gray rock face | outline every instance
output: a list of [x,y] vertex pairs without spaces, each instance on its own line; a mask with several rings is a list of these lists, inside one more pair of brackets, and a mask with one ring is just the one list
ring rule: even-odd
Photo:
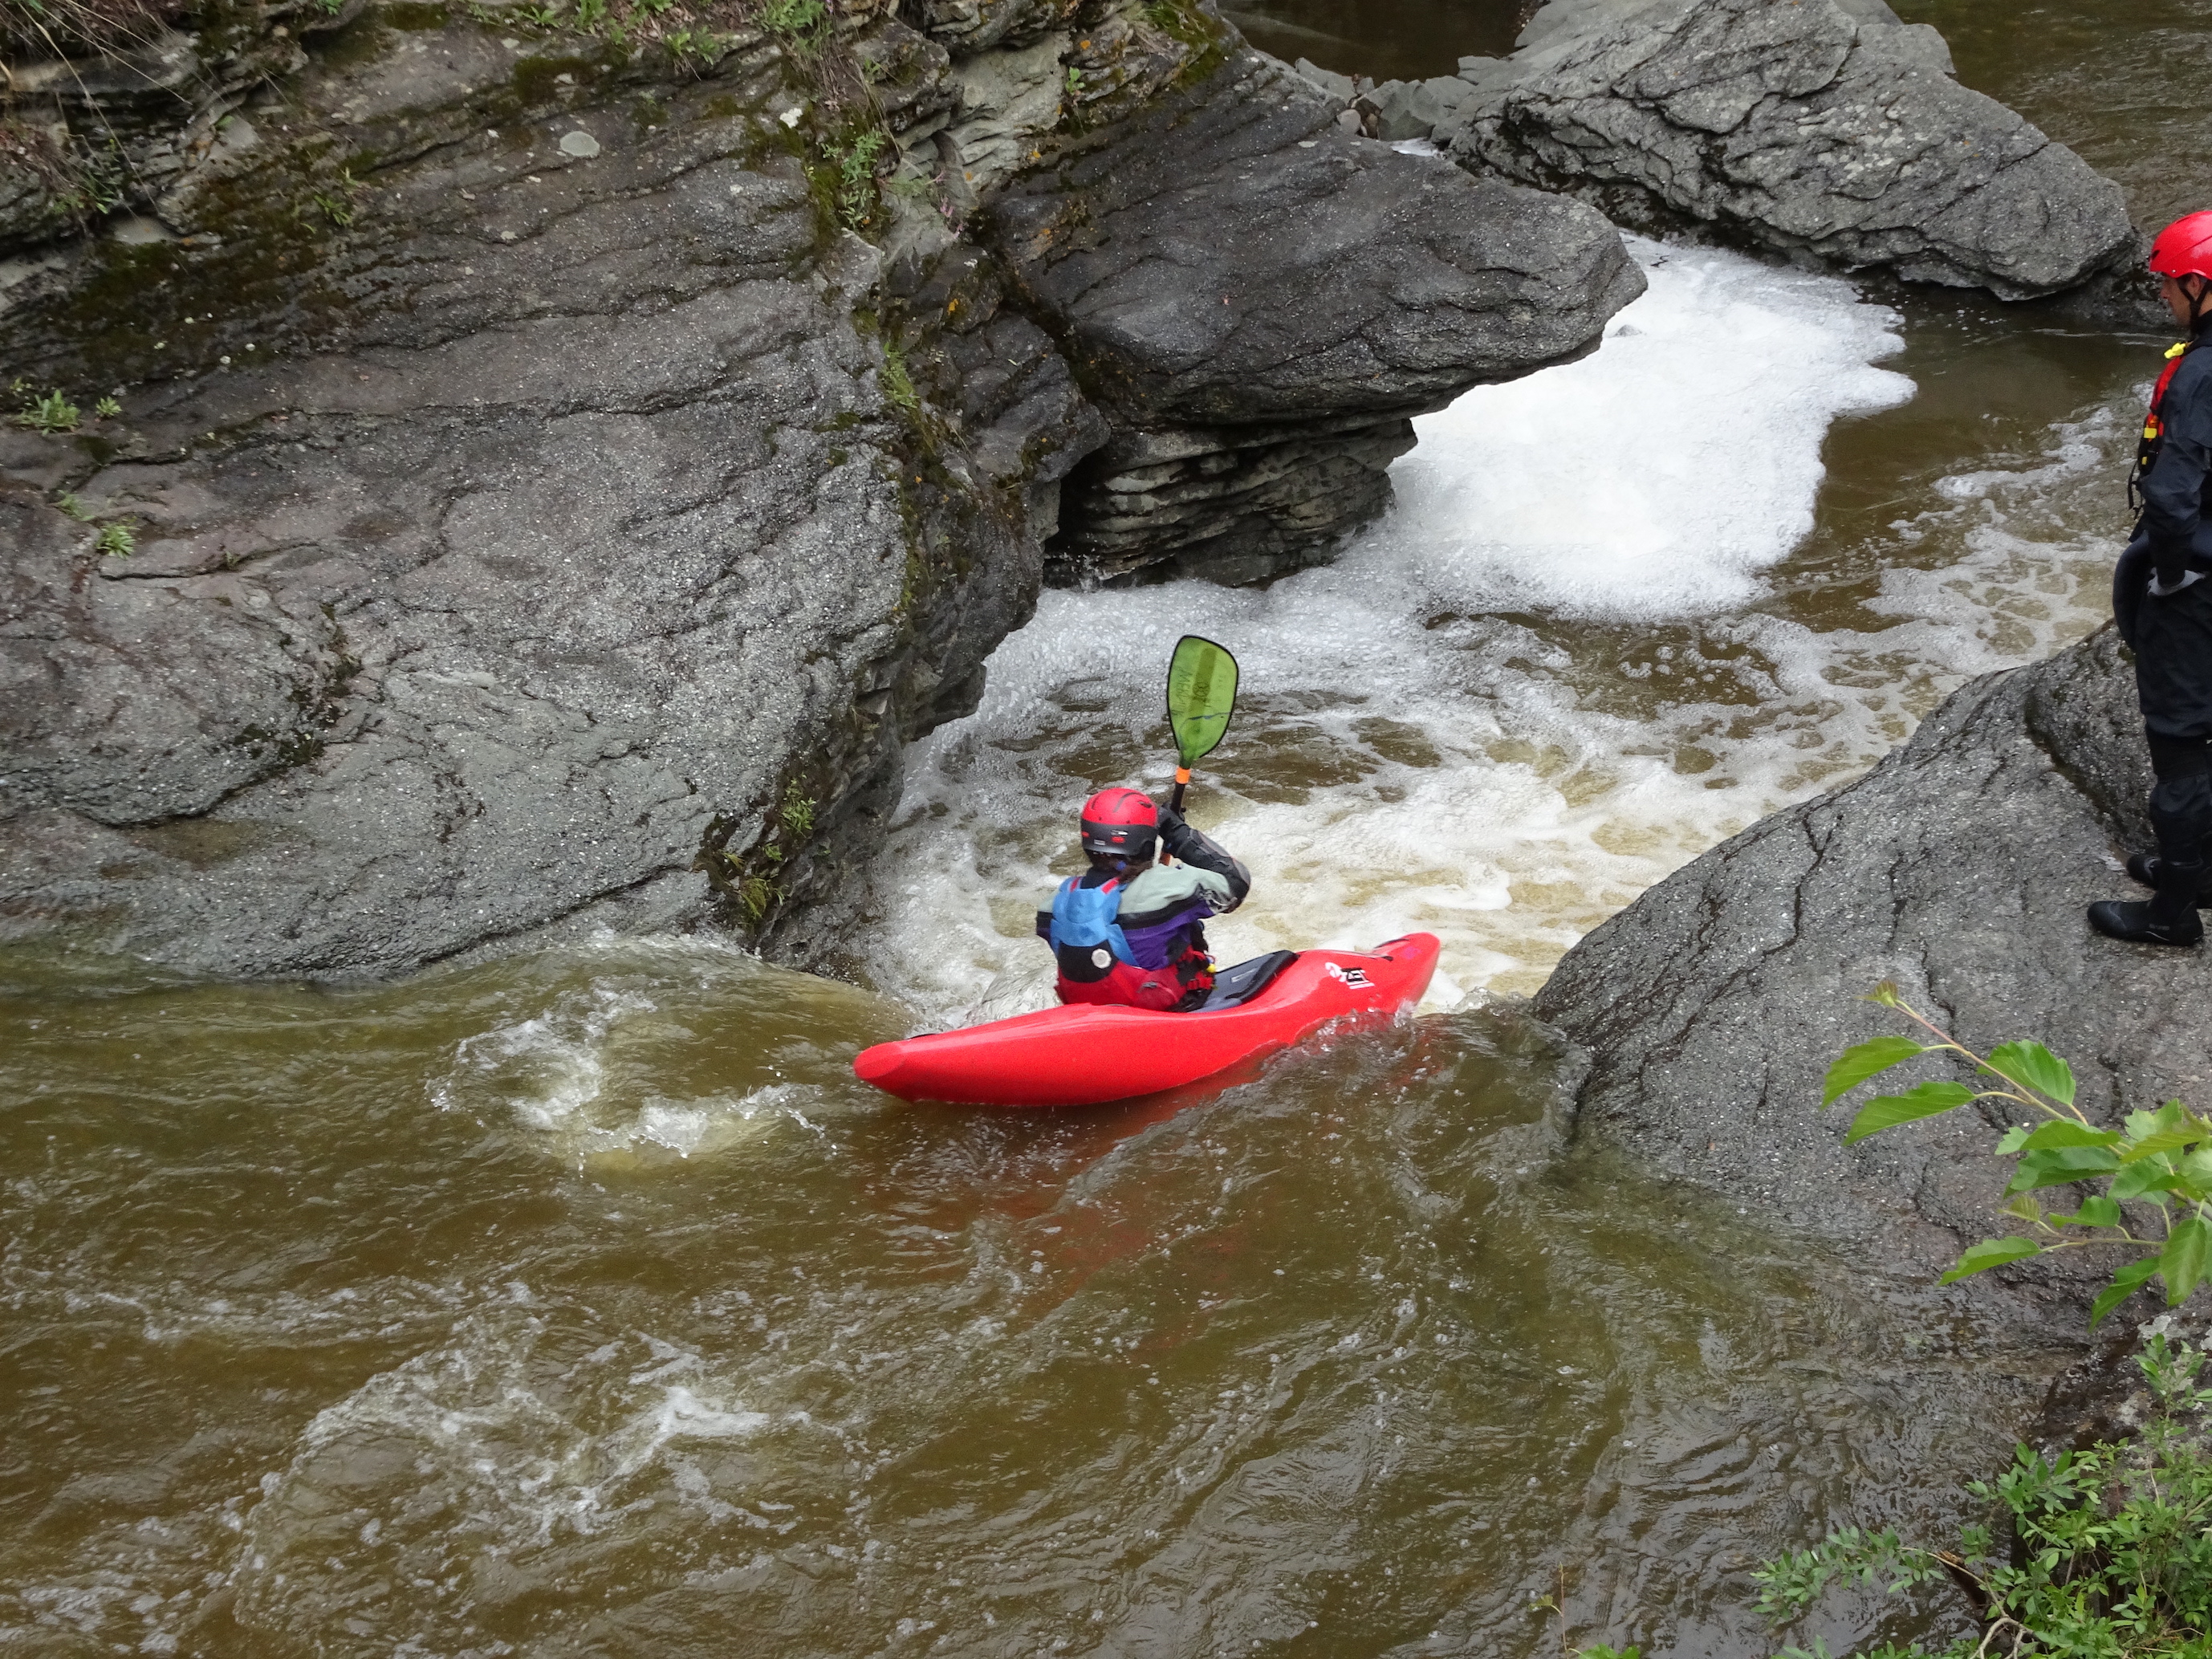
[[[0,938],[59,936],[223,975],[385,973],[555,927],[672,926],[714,917],[809,962],[835,956],[823,906],[896,797],[902,745],[976,702],[985,657],[1030,614],[1071,471],[1111,440],[1092,526],[1132,561],[1173,559],[1195,541],[1298,557],[1382,502],[1410,410],[1583,348],[1638,281],[1612,233],[1586,210],[1308,131],[1329,112],[1255,56],[1218,73],[1234,33],[1176,0],[948,4],[906,26],[878,4],[841,7],[830,67],[758,32],[718,35],[713,58],[374,10],[311,58],[278,9],[246,11],[222,42],[178,33],[149,44],[129,88],[70,92],[70,64],[17,74],[19,94],[136,112],[132,212],[0,264],[0,361],[83,413],[76,431],[0,430]],[[1025,222],[1019,283],[966,224],[1077,137],[1059,195],[1106,216],[1075,293],[1043,213]],[[883,137],[865,153],[820,107],[837,76],[865,89]],[[9,222],[47,224],[52,201],[0,173]],[[1111,428],[1069,367],[1079,333],[1085,367],[1127,417]],[[1231,258],[1170,258],[1230,223]]]
[[[2104,1122],[2179,1095],[2202,1107],[2212,1100],[2212,1059],[2203,1038],[2212,957],[2097,939],[2082,918],[2088,901],[2140,893],[2116,866],[2124,850],[2150,844],[2142,805],[2150,781],[2129,668],[2110,628],[2042,664],[1973,681],[1947,701],[1904,746],[1858,782],[1766,819],[1677,872],[1579,942],[1538,995],[1536,1010],[1589,1051],[1577,1133],[1628,1148],[1643,1162],[1719,1191],[1769,1220],[1874,1246],[1880,1257],[1945,1264],[1962,1243],[2014,1230],[1996,1214],[2000,1184],[1992,1123],[1960,1112],[1843,1147],[1849,1109],[1817,1113],[1825,1067],[1849,1043],[1906,1027],[1862,998],[1882,978],[1977,1049],[2033,1036],[2072,1062],[2090,1116]],[[2095,1269],[2037,1261],[2008,1274],[2074,1296]],[[1893,1077],[1954,1075],[1923,1060]]]
[[[1018,318],[974,317],[974,349],[1015,364],[940,416],[889,395],[884,349],[854,323],[878,276],[875,250],[824,228],[799,161],[775,148],[781,82],[769,67],[717,82],[629,88],[578,64],[574,101],[489,127],[471,94],[514,70],[496,37],[459,27],[302,87],[302,99],[360,149],[410,155],[351,198],[351,229],[283,211],[301,236],[270,246],[252,191],[203,240],[131,251],[100,242],[49,278],[51,304],[9,315],[9,356],[70,385],[133,349],[174,368],[77,437],[8,436],[5,612],[0,615],[0,915],[15,936],[58,931],[219,973],[389,971],[561,920],[665,926],[706,909],[702,853],[745,921],[764,922],[836,866],[841,832],[895,786],[899,748],[977,695],[982,659],[1033,604],[1056,472],[1034,451],[1097,441],[1063,365]],[[153,297],[132,344],[64,303],[120,263]],[[94,529],[54,506],[60,490],[98,523],[133,528],[131,557],[97,557]],[[250,176],[263,196],[314,188],[275,167]],[[254,279],[271,262],[291,267],[265,291]]]
[[1628,223],[1705,222],[1808,262],[1847,270],[1884,267],[1906,280],[1985,289],[2008,299],[2063,290],[2130,257],[2137,245],[2118,187],[2004,106],[1950,80],[1948,52],[1933,29],[1901,24],[1880,0],[1550,0],[1504,64],[1473,64],[1462,74],[1479,95],[1462,113],[1451,152],[1465,162],[1582,197]]
[[1202,87],[1164,99],[1110,137],[1012,186],[989,210],[989,235],[1024,300],[1061,341],[1083,385],[1114,422],[1114,441],[1073,476],[1053,560],[1057,580],[1114,577],[1153,564],[1248,581],[1312,561],[1389,499],[1383,466],[1412,443],[1409,419],[1482,382],[1511,378],[1592,349],[1607,319],[1642,290],[1643,279],[1611,228],[1589,210],[1345,135],[1326,96],[1275,60],[1246,51]]
[[319,0],[246,0],[210,27],[194,33],[151,20],[96,51],[63,34],[35,36],[79,54],[65,58],[47,55],[9,64],[7,119],[0,122],[0,254],[72,234],[118,205],[188,218],[199,195],[234,170],[239,155],[258,140],[252,125],[237,115],[260,88],[304,66],[303,42],[342,28],[361,12],[361,0],[326,6]]

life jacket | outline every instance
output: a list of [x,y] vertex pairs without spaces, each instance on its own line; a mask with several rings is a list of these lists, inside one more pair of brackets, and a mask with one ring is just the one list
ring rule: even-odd
[[2166,364],[2154,386],[2148,404],[2134,467],[2128,479],[2128,496],[2130,508],[2141,508],[2141,486],[2161,450],[2166,430],[2162,413],[2165,398],[2185,356],[2204,342],[2203,335],[2175,344],[2166,352]]
[[1164,912],[1120,919],[1121,883],[1116,878],[1089,889],[1071,876],[1055,891],[1048,934],[1058,965],[1057,992],[1062,1003],[1104,1004],[1166,1010],[1190,1000],[1201,1000],[1212,984],[1212,959],[1202,948],[1202,929],[1192,929],[1211,909],[1196,900],[1183,902]]

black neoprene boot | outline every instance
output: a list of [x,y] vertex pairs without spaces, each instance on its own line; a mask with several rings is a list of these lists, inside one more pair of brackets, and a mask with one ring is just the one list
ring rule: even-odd
[[[2155,889],[2159,884],[2158,873],[2160,860],[2157,853],[2144,851],[2130,854],[2125,863],[2126,872],[2141,885]],[[2200,910],[2212,901],[2212,889],[2200,883],[2195,902]],[[2212,870],[2208,870],[2207,878],[2212,879]]]
[[2203,926],[2196,908],[2205,869],[2202,864],[2184,865],[2161,859],[2146,859],[2154,878],[2154,896],[2148,902],[2101,901],[2088,906],[2089,924],[2100,933],[2121,940],[2188,948],[2196,946],[2203,937]]

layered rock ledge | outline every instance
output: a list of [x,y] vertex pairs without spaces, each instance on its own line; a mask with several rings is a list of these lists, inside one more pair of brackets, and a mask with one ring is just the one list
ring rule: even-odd
[[[2150,843],[2142,805],[2150,780],[2129,666],[2110,627],[2044,663],[1974,680],[1944,702],[1907,743],[1858,781],[1767,818],[1679,871],[1580,941],[1537,996],[1535,1008],[1585,1051],[1577,1134],[1630,1149],[1642,1164],[1717,1190],[1773,1223],[1866,1246],[1884,1260],[1945,1265],[1963,1243],[2002,1231],[1995,1121],[1961,1112],[1843,1147],[1848,1113],[1818,1114],[1822,1073],[1844,1046],[1900,1025],[1863,996],[1884,978],[1976,1048],[2033,1036],[2072,1062],[2089,1115],[2105,1122],[2179,1095],[2203,1106],[2212,1097],[2203,1012],[2212,994],[2212,957],[2095,938],[2082,917],[2087,902],[2136,892],[2118,866],[2124,851]],[[2071,1275],[2043,1261],[2005,1275],[2077,1300],[2094,1263]]]
[[1009,188],[990,210],[990,235],[1021,295],[1062,341],[1080,381],[1113,422],[1112,440],[1073,473],[1048,568],[1056,580],[1194,574],[1232,582],[1255,580],[1318,561],[1389,501],[1388,464],[1414,444],[1410,416],[1442,407],[1473,385],[1515,377],[1594,349],[1605,321],[1643,290],[1644,278],[1610,226],[1587,208],[1347,135],[1325,96],[1274,60],[1245,51],[1206,85],[1162,100],[1103,144],[1072,143],[1059,163]]

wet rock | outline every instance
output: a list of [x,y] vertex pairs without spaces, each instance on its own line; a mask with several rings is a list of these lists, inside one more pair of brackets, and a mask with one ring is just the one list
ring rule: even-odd
[[1549,0],[1504,64],[1473,64],[1462,72],[1476,95],[1450,148],[1463,162],[1580,196],[1622,222],[1660,229],[1689,222],[1710,225],[1808,263],[1846,270],[1882,267],[1909,281],[1985,289],[2010,300],[2064,290],[2132,256],[2137,245],[2119,188],[2008,108],[1951,80],[1948,51],[1932,27],[1905,25],[1878,0],[1652,0],[1625,9],[1607,0]]
[[[265,141],[206,204],[202,234],[172,244],[81,243],[0,316],[0,354],[56,385],[124,384],[124,413],[51,438],[12,430],[0,447],[7,582],[0,625],[0,927],[14,938],[58,933],[203,972],[337,974],[391,971],[550,926],[667,927],[719,911],[757,934],[830,884],[893,796],[903,744],[975,702],[983,659],[1034,603],[1060,470],[1099,434],[1060,360],[1020,319],[978,314],[969,332],[1000,366],[941,410],[896,369],[898,341],[863,326],[880,298],[881,255],[823,222],[816,194],[775,116],[789,100],[769,52],[738,53],[717,80],[629,80],[619,62],[577,60],[551,105],[485,121],[480,97],[515,70],[496,34],[462,26],[408,35],[405,49],[295,83],[295,96],[352,151],[398,158],[346,185]],[[79,301],[121,271],[134,283],[129,327]],[[96,555],[100,526],[132,530],[129,558]]]
[[43,134],[0,127],[0,251],[27,246],[50,238],[68,216],[64,195],[58,186],[65,175],[52,142]]
[[[301,41],[336,33],[359,15],[362,0],[331,7],[313,0],[250,0],[198,27],[169,26],[155,9],[99,46],[65,36],[48,38],[70,53],[11,60],[7,67],[8,108],[0,124],[0,253],[72,234],[118,207],[158,211],[178,231],[189,230],[200,193],[232,169],[239,153],[258,141],[257,130],[238,112],[307,62]],[[46,198],[40,212],[9,207],[26,170],[42,184]]]
[[1073,43],[1065,33],[1048,37],[1027,47],[981,54],[955,64],[952,73],[959,94],[957,118],[936,139],[946,174],[958,184],[958,198],[965,212],[1033,164],[1063,118],[1066,78],[1062,60]]
[[[2118,865],[2126,850],[2150,844],[2142,805],[2150,780],[2128,664],[2110,628],[2041,664],[1972,681],[1942,704],[1909,742],[1857,782],[1765,819],[1661,883],[1578,943],[1539,994],[1535,1008],[1588,1051],[1577,1133],[1630,1151],[1640,1164],[1708,1187],[1769,1221],[1864,1245],[1881,1261],[1945,1266],[1963,1243],[2013,1230],[1996,1214],[2001,1168],[1990,1156],[2000,1114],[1965,1111],[1842,1146],[1850,1109],[1817,1112],[1825,1067],[1849,1043],[1904,1030],[1898,1018],[1862,1000],[1883,978],[1978,1051],[2019,1036],[2039,1039],[2072,1063],[2088,1115],[2101,1122],[2175,1097],[2212,1103],[2212,1060],[2202,1040],[2212,956],[2121,945],[2090,934],[2082,911],[2091,900],[2137,894]],[[2060,1259],[2006,1272],[2078,1299],[2082,1282]],[[1925,1061],[1895,1076],[1951,1075]]]
[[995,46],[1028,47],[1073,21],[1079,6],[1079,0],[922,0],[917,9],[919,23],[926,33],[962,55],[977,53]]
[[1642,290],[1642,277],[1609,225],[1587,209],[1343,134],[1328,100],[1284,64],[1243,50],[1212,77],[1066,149],[1054,165],[1012,185],[988,210],[988,235],[1029,307],[1060,340],[1080,380],[1114,424],[1114,441],[1071,476],[1051,569],[1057,581],[1188,572],[1253,581],[1327,556],[1340,537],[1388,502],[1387,462],[1412,445],[1410,418],[1481,382],[1510,379],[1593,348],[1606,319]]
[[1449,134],[1462,124],[1475,99],[1470,84],[1453,76],[1412,82],[1390,81],[1358,93],[1350,106],[1359,112],[1364,134],[1388,142],[1431,139],[1439,130]]

